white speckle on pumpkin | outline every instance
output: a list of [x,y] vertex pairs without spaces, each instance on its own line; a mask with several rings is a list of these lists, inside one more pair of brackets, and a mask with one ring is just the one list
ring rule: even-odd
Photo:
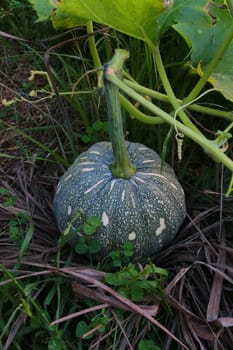
[[121,199],[123,203],[125,196],[125,190],[123,190],[122,192]]
[[135,207],[136,209],[136,205],[135,200],[133,195],[131,193],[131,201],[134,209]]
[[101,183],[105,180],[103,179],[101,180],[100,180],[95,184],[85,191],[84,194],[86,194],[90,192],[94,189]]
[[131,240],[135,240],[136,236],[136,233],[134,231],[132,232],[128,235],[128,240],[133,241]]
[[172,183],[169,184],[175,189],[178,190],[176,186]]
[[115,184],[116,179],[115,181],[114,179],[111,183],[110,188],[110,192],[111,192]]
[[140,177],[134,176],[134,180],[135,179],[143,183],[145,183],[145,181],[144,180],[139,178]]
[[97,151],[90,151],[90,153],[100,155],[101,153]]
[[80,162],[79,165],[86,165],[95,164],[95,162],[92,162],[86,161],[84,162]]
[[160,174],[156,173],[152,173],[138,172],[138,174],[143,175],[150,176],[154,176],[164,179],[166,179],[166,177]]
[[95,170],[94,168],[83,168],[82,170],[83,172],[87,172]]
[[147,150],[149,149],[145,147],[139,147],[138,150],[142,151]]
[[[134,186],[138,187],[138,185],[135,181],[134,182],[131,178],[130,181]],[[135,177],[135,176],[134,175],[134,177]]]
[[72,212],[72,208],[69,204],[67,211],[67,214],[70,216]]
[[71,174],[67,176],[64,180],[65,182],[69,180],[71,178],[72,178],[73,175]]
[[160,218],[159,221],[160,221],[160,225],[156,230],[156,235],[159,236],[164,230],[165,228],[166,230],[166,225],[165,220],[164,218]]
[[104,226],[106,227],[109,223],[109,218],[107,214],[105,213],[107,212],[103,212],[102,215],[102,219],[101,220]]
[[62,186],[60,185],[62,184],[58,184],[57,191],[56,189],[56,193],[57,195],[60,191]]
[[143,164],[155,162],[155,160],[151,159],[147,159],[149,160],[145,160],[141,163]]

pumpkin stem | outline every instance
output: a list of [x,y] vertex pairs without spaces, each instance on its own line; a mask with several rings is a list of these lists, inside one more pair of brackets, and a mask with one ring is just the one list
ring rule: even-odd
[[124,62],[129,56],[128,52],[121,49],[116,49],[113,57],[104,67],[104,85],[106,93],[107,99],[107,103],[109,122],[110,133],[110,137],[112,144],[113,154],[114,158],[114,162],[110,166],[113,177],[117,178],[121,178],[128,179],[132,177],[136,171],[136,167],[132,164],[129,158],[125,143],[123,131],[122,118],[122,114],[119,93],[119,88],[109,81],[108,80],[108,75],[114,75],[121,76],[123,66]]

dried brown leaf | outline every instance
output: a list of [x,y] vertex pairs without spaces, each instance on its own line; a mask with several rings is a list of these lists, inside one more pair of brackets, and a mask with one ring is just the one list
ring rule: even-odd
[[221,317],[215,320],[217,324],[225,328],[228,328],[233,327],[233,318],[231,317]]
[[[207,310],[207,315],[206,317],[208,322],[210,322],[218,318],[220,306],[221,297],[222,293],[223,281],[223,276],[216,272],[214,278],[212,286],[209,300]],[[226,254],[224,250],[220,248],[218,256],[217,263],[221,265],[222,267],[221,271],[224,272],[224,268],[226,259]]]

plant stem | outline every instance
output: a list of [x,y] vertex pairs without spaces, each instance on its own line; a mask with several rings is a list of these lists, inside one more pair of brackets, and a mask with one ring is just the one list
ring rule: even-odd
[[175,111],[179,109],[178,113],[177,113],[183,123],[190,129],[194,131],[199,135],[203,135],[199,129],[195,126],[186,114],[183,109],[180,109],[180,105],[174,93],[167,76],[162,60],[159,49],[159,47],[150,42],[147,43],[150,47],[154,56],[154,57],[159,74],[161,80],[164,88]]
[[[123,82],[134,90],[146,96],[149,96],[158,100],[166,103],[170,103],[170,100],[168,96],[159,92],[152,90],[141,85],[135,82],[133,82],[127,79],[123,79]],[[185,108],[201,113],[209,115],[227,119],[228,120],[233,121],[233,112],[231,111],[223,111],[221,110],[195,104],[191,104],[186,106],[185,107]],[[177,100],[180,104],[181,105],[182,104],[182,100],[178,99]]]
[[106,93],[107,99],[107,103],[109,120],[110,136],[112,145],[114,160],[111,166],[111,170],[113,177],[118,178],[128,179],[132,177],[136,170],[135,166],[130,162],[127,151],[124,138],[122,120],[121,106],[120,102],[119,91],[118,87],[109,80],[107,76],[116,75],[121,76],[124,62],[128,57],[128,52],[124,50],[117,49],[111,61],[105,65],[104,70],[104,85]]
[[106,74],[106,79],[116,85],[119,89],[123,91],[129,96],[138,102],[153,113],[161,117],[168,123],[177,129],[182,133],[190,138],[200,145],[214,160],[222,163],[233,172],[233,161],[222,152],[219,148],[214,142],[209,140],[204,136],[201,135],[195,131],[191,129],[177,120],[174,120],[170,115],[159,108],[149,101],[127,86],[114,74]]
[[[100,60],[96,46],[94,35],[90,35],[88,38],[89,47],[92,58],[93,59],[94,65],[96,69],[100,69],[102,65]],[[93,29],[93,23],[92,21],[88,21],[86,25],[88,35],[89,34],[93,34],[94,30]],[[98,71],[97,73],[97,77],[99,78],[101,73],[101,71]]]
[[233,173],[231,177],[231,178],[227,191],[225,195],[225,197],[229,197],[231,194],[233,190]]
[[121,106],[123,106],[132,117],[144,123],[152,125],[157,125],[165,123],[164,119],[160,117],[147,115],[144,113],[138,110],[126,97],[121,94],[120,93],[120,98]]
[[233,38],[233,22],[225,38],[222,43],[222,44],[218,49],[212,60],[207,66],[204,72],[204,73],[198,82],[194,87],[185,100],[185,104],[195,99],[203,88],[207,82],[209,78],[212,73],[227,49],[231,42]]

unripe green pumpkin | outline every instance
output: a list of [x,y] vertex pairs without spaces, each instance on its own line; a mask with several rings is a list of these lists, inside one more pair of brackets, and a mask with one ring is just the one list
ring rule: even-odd
[[183,190],[170,166],[166,163],[161,168],[161,159],[155,151],[141,144],[124,141],[121,113],[121,108],[118,88],[108,81],[108,75],[121,74],[124,61],[128,56],[128,52],[118,49],[112,59],[104,68],[104,83],[107,100],[111,142],[101,142],[94,145],[79,156],[62,177],[58,185],[54,201],[54,211],[60,230],[64,232],[71,223],[73,228],[77,230],[77,240],[72,240],[72,244],[77,243],[83,219],[92,216],[101,217],[101,224],[92,237],[101,244],[100,256],[104,257],[112,251],[121,249],[125,241],[132,241],[134,249],[134,258],[148,257],[154,254],[173,239],[185,217],[185,202]]
[[[129,179],[113,178],[110,166],[113,161],[113,155],[111,143],[101,142],[92,146],[85,152],[81,153],[59,181],[54,201],[54,209],[57,221],[61,231],[65,230],[68,224],[80,210],[88,217],[93,215],[101,218],[102,223],[93,236],[102,246],[100,255],[105,256],[113,250],[120,249],[125,241],[133,241],[135,258],[151,256],[157,252],[174,238],[185,216],[185,207],[184,192],[175,175],[173,169],[165,163],[161,174],[161,160],[158,154],[150,148],[138,143],[125,142],[130,161],[136,166],[136,173]],[[81,219],[79,215],[76,220],[71,224],[80,229]]]

